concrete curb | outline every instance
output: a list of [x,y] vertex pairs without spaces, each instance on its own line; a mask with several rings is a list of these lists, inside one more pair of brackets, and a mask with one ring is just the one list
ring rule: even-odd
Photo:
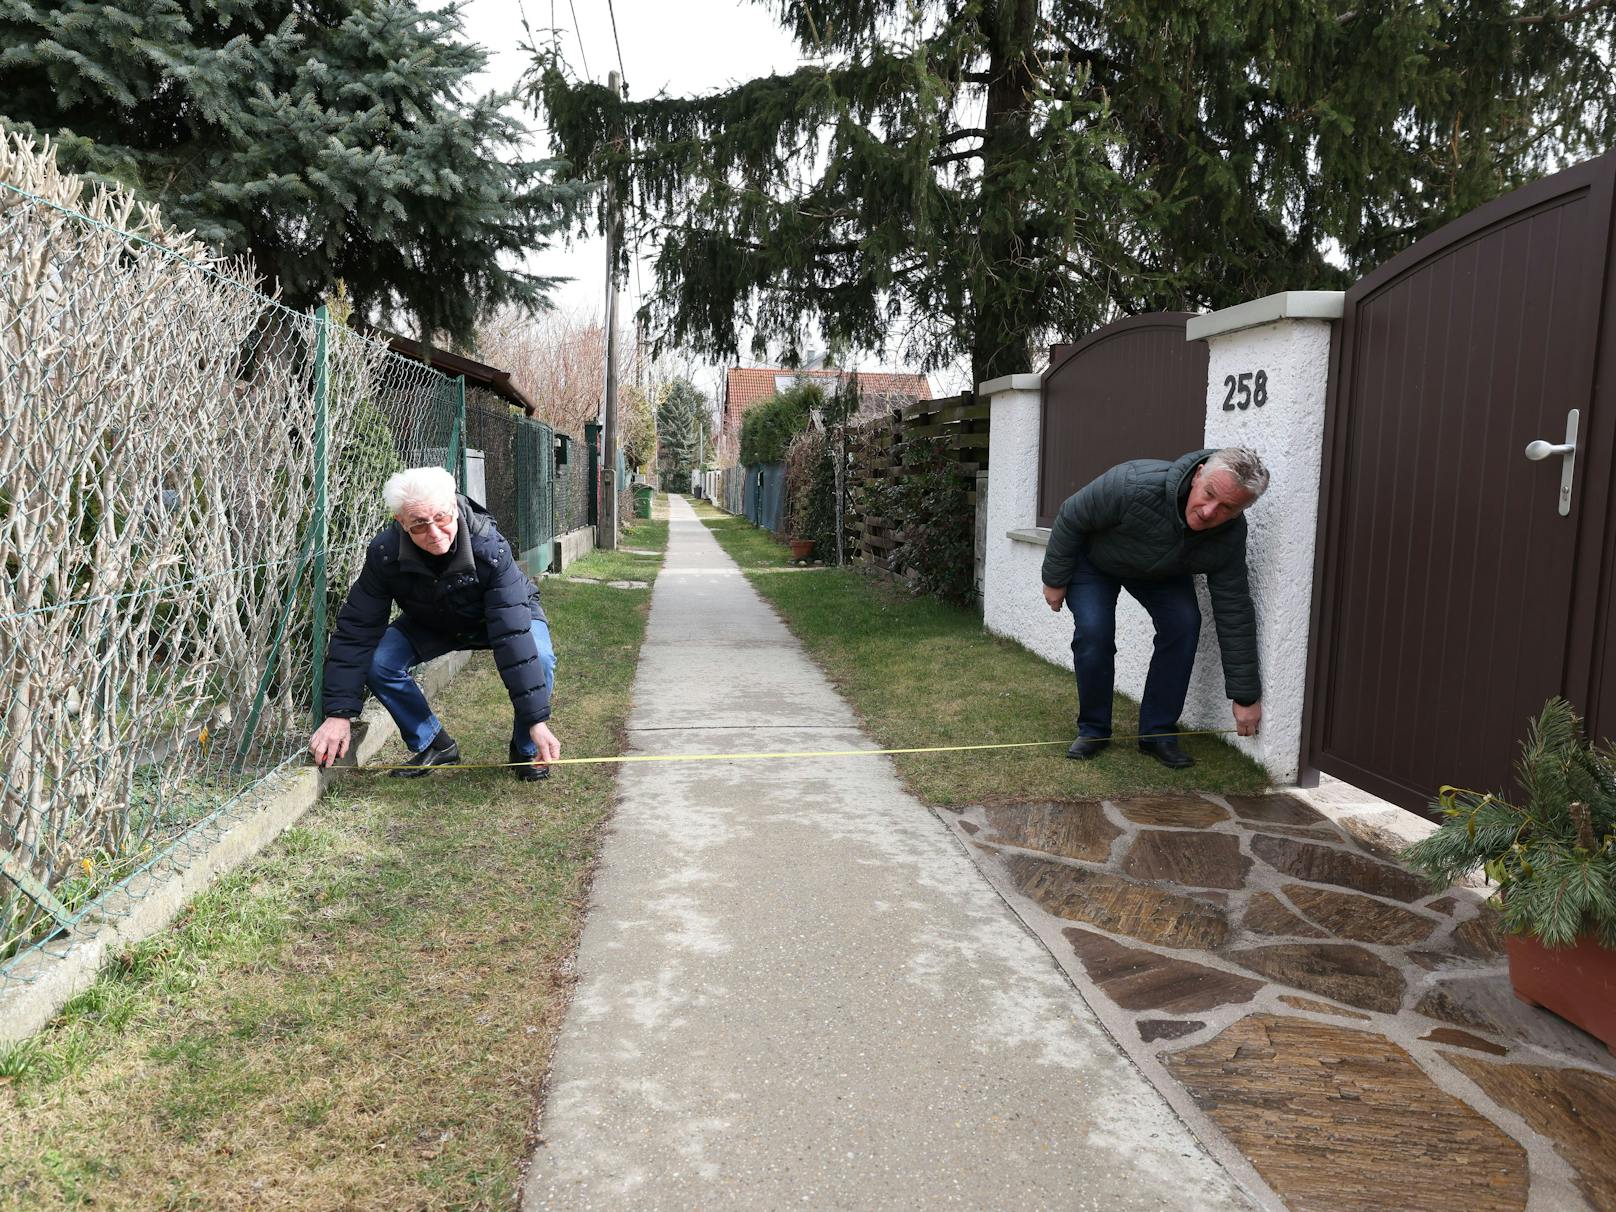
[[[398,731],[378,702],[367,703],[356,740],[343,764],[324,774],[311,766],[290,767],[273,774],[228,811],[186,837],[171,855],[107,895],[99,910],[87,916],[73,936],[23,957],[0,978],[0,1044],[22,1041],[40,1031],[75,994],[90,986],[108,961],[126,947],[162,931],[198,892],[256,855],[303,816],[345,767],[367,764]],[[441,691],[468,662],[469,652],[452,653],[420,667],[416,676],[429,697]]]
[[567,566],[591,552],[596,547],[596,528],[592,524],[556,536],[554,540],[555,558],[551,571],[553,573],[563,572]]

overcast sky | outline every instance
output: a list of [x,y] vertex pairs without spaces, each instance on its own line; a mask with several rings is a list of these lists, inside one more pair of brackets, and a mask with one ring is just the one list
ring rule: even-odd
[[[797,46],[774,18],[775,4],[748,3],[743,0],[614,0],[617,38],[615,42],[608,0],[468,0],[462,8],[465,33],[490,53],[487,71],[469,83],[478,94],[514,87],[532,61],[519,45],[528,40],[523,28],[524,15],[534,37],[547,42],[552,25],[559,30],[564,55],[575,72],[604,83],[610,69],[624,72],[631,98],[708,93],[766,73],[794,71],[801,63]],[[529,263],[535,272],[573,278],[556,295],[558,307],[604,313],[605,253],[602,241],[591,239],[539,254]],[[645,260],[637,278],[632,273],[619,300],[620,323],[628,324],[639,301],[640,286],[650,289],[650,262]],[[710,392],[717,384],[711,372],[701,385]],[[538,126],[538,118],[525,112],[527,125]]]

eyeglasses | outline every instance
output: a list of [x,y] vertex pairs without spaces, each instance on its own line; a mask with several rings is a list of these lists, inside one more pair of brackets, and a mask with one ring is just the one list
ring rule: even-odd
[[429,519],[406,524],[400,523],[411,535],[422,535],[433,529],[446,530],[456,521],[456,515],[447,513],[438,513]]

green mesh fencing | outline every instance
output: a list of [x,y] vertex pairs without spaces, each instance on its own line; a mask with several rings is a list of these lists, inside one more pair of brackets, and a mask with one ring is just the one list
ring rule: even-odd
[[589,525],[593,484],[590,475],[590,449],[578,436],[558,432],[556,436],[557,465],[552,496],[554,529],[558,536]]
[[523,563],[533,572],[546,571],[550,568],[555,533],[552,484],[555,478],[555,433],[548,425],[526,418],[519,418],[516,423],[515,440],[517,481],[526,487],[517,500],[517,543]]
[[[367,539],[387,523],[379,486],[404,466],[441,464],[465,480],[469,430],[463,384],[316,314],[296,313],[255,292],[193,245],[178,253],[158,230],[128,230],[141,216],[98,194],[81,210],[0,183],[0,847],[0,981],[22,980],[25,956],[56,953],[118,914],[140,890],[129,878],[156,864],[183,865],[205,850],[249,792],[275,771],[301,758],[318,705],[325,632],[362,563]],[[547,427],[513,422],[513,510],[524,547],[546,546],[554,471]]]

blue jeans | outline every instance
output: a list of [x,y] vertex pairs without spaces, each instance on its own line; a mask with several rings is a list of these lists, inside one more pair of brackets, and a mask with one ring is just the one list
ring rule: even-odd
[[[435,637],[412,627],[407,630],[396,623],[388,628],[375,652],[368,677],[368,687],[393,718],[406,745],[413,753],[426,749],[442,727],[429,706],[422,691],[409,672],[412,667],[464,646],[448,638]],[[556,660],[548,627],[544,621],[533,621],[531,631],[546,680],[553,689]],[[528,758],[537,753],[528,727],[513,721],[511,750]]]
[[1073,655],[1079,698],[1079,736],[1102,738],[1111,737],[1115,644],[1115,614],[1119,591],[1124,588],[1149,612],[1155,627],[1154,650],[1140,706],[1140,734],[1147,735],[1174,732],[1186,698],[1203,619],[1191,575],[1160,579],[1116,578],[1099,571],[1079,550],[1073,578],[1068,587],[1066,603],[1074,618]]

